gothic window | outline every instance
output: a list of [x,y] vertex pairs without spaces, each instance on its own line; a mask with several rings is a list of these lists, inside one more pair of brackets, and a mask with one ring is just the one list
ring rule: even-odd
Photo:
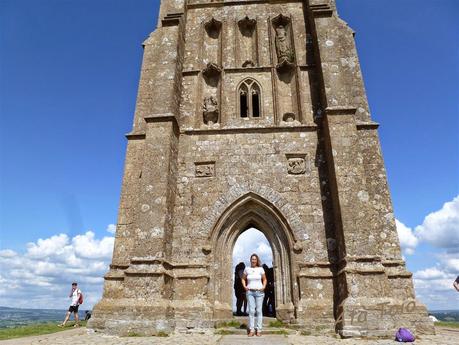
[[257,118],[261,117],[261,89],[257,82],[252,79],[248,78],[241,83],[238,89],[238,93],[239,113],[240,117],[245,118]]

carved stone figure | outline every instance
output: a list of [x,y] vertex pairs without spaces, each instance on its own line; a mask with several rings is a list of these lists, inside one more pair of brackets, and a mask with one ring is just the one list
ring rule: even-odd
[[285,113],[283,117],[283,121],[286,122],[290,123],[295,121],[296,119],[296,117],[294,113],[288,112],[289,113]]
[[306,171],[306,166],[304,158],[290,158],[288,161],[288,173],[290,174],[297,175],[304,174]]
[[242,65],[242,67],[254,67],[255,65],[252,60],[246,60]]
[[217,99],[213,96],[208,96],[204,98],[203,109],[203,119],[205,124],[207,125],[211,125],[218,122],[218,116],[219,112],[218,107],[218,103]]
[[276,45],[276,49],[278,58],[278,62],[279,64],[283,64],[284,62],[288,62],[292,63],[293,61],[293,52],[290,46],[286,29],[283,25],[280,25],[275,28],[276,34],[276,40],[275,38]]
[[210,177],[214,176],[215,172],[214,167],[215,167],[214,163],[209,163],[207,164],[198,164],[196,165],[195,174],[196,177]]

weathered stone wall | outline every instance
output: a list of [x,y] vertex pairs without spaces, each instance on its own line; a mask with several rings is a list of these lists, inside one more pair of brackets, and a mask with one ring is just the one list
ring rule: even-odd
[[[315,131],[300,131],[293,132],[264,133],[259,131],[248,134],[247,132],[206,135],[197,133],[182,136],[179,151],[184,153],[179,157],[178,193],[176,207],[174,228],[176,232],[174,246],[177,259],[182,258],[206,258],[202,251],[202,246],[206,245],[212,224],[208,224],[207,231],[203,231],[201,223],[221,195],[226,195],[233,186],[255,183],[272,189],[289,202],[301,221],[301,226],[295,235],[307,249],[302,260],[306,261],[327,259],[327,255],[319,176],[316,165],[317,136]],[[288,154],[298,154],[306,159],[304,173],[296,175],[288,173]],[[208,162],[215,167],[212,177],[196,177],[196,163]]]
[[94,309],[91,327],[121,334],[131,331],[152,334],[186,328],[212,327],[215,322],[231,318],[232,274],[232,252],[237,236],[253,225],[266,235],[273,251],[277,318],[311,331],[338,332],[343,336],[391,336],[397,327],[406,326],[419,332],[433,332],[424,306],[415,299],[411,276],[401,256],[377,131],[378,125],[371,120],[352,31],[337,15],[334,0],[236,1],[162,0],[157,28],[144,43],[144,56],[133,128],[129,136],[113,259],[105,280],[103,299]]

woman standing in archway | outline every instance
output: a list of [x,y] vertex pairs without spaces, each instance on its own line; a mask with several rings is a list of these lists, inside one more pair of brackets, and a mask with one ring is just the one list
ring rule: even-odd
[[[257,254],[252,254],[250,257],[250,262],[251,266],[245,268],[242,280],[243,287],[247,292],[247,297],[249,308],[249,332],[248,336],[250,337],[254,336],[255,331],[257,336],[261,336],[262,324],[262,319],[263,315],[262,310],[264,296],[264,292],[267,282],[265,271],[261,266],[260,260]],[[255,313],[256,311],[257,322],[255,328]]]

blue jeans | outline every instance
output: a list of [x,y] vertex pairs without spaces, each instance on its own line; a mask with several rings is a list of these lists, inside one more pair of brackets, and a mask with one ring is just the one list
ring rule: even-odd
[[[247,290],[247,296],[249,311],[249,327],[250,331],[254,331],[256,327],[258,331],[262,331],[262,319],[263,315],[262,312],[262,308],[264,296],[264,292],[259,291]],[[256,311],[257,322],[255,327],[255,313]]]

